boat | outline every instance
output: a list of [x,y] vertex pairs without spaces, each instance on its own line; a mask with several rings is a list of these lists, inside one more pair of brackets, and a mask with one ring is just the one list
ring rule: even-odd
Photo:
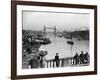
[[73,39],[72,38],[71,36],[65,36],[65,38],[69,39]]
[[49,38],[40,38],[42,39],[35,38],[34,42],[33,40],[33,45],[34,43],[39,44],[45,44],[43,45],[47,44],[50,44],[51,42]]
[[72,34],[64,36],[65,37],[63,38],[72,39]]
[[62,34],[59,34],[56,36],[61,37],[62,37]]
[[48,39],[50,38],[44,38],[43,41],[42,45],[43,44],[50,44],[52,42]]
[[72,41],[67,41],[68,44],[73,45],[74,45],[74,42]]
[[80,39],[79,37],[78,41],[82,40]]

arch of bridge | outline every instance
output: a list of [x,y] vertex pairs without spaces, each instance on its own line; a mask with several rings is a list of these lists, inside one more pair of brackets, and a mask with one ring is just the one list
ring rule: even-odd
[[56,27],[44,27],[44,36],[46,33],[46,29],[53,29],[54,31],[55,36],[56,34]]

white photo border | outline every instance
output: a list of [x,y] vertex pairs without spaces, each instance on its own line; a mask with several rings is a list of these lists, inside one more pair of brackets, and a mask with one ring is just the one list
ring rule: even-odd
[[[38,6],[33,6],[21,5],[17,5],[17,54],[16,52],[17,56],[17,75],[32,75],[41,74],[45,74],[60,73],[66,73],[79,72],[94,71],[94,9],[88,9],[72,8],[66,8],[54,7]],[[69,12],[67,11],[72,12],[85,13],[89,13],[90,15],[90,38],[89,36],[90,42],[89,41],[90,46],[89,44],[90,48],[90,64],[89,66],[79,67],[70,67],[56,68],[52,68],[36,69],[22,69],[22,10],[30,10],[45,11],[52,11],[57,12],[55,11],[60,12]]]

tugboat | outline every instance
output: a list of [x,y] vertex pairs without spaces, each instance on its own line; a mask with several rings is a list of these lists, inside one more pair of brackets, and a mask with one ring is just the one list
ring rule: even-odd
[[61,37],[62,37],[62,34],[59,34],[56,36]]
[[73,38],[70,36],[65,36],[65,38],[69,39]]
[[69,36],[70,40],[66,42],[69,43],[67,44],[74,45],[74,42],[72,40],[72,33],[70,37]]
[[72,41],[67,41],[68,44],[73,45],[75,43]]

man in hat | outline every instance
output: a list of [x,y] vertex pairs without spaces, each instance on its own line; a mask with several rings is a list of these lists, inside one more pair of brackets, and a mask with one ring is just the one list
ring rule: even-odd
[[56,67],[59,67],[59,57],[57,52],[55,57]]
[[74,59],[73,64],[77,65],[79,62],[79,56],[77,52],[74,57]]

